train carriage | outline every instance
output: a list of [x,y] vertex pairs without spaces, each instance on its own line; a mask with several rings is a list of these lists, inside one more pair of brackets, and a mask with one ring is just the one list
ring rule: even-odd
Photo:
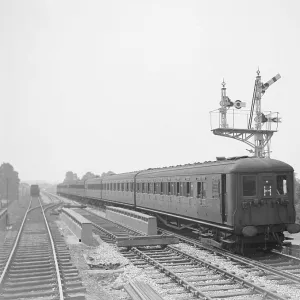
[[[295,223],[294,194],[294,180],[293,167],[283,162],[269,158],[245,157],[236,157],[217,161],[166,168],[154,169],[108,176],[102,179],[89,179],[82,187],[81,195],[107,203],[129,206],[155,215],[163,222],[169,226],[175,226],[179,229],[188,228],[198,232],[199,238],[216,246],[228,248],[241,253],[252,248],[270,249],[282,247],[284,240],[284,231],[295,233],[300,231],[300,225]],[[99,190],[92,192],[90,188],[91,184],[97,184]],[[69,193],[74,195],[72,189]]]
[[102,182],[103,186],[102,194],[102,198],[109,201],[117,203],[121,203],[126,206],[135,207],[135,181],[137,176],[140,172],[130,172],[132,173],[127,173],[112,175],[103,178]]
[[35,184],[36,185],[31,185],[30,188],[30,196],[33,197],[39,197],[40,195],[40,191],[39,186]]
[[101,199],[102,197],[102,179],[100,178],[90,178],[85,181],[85,196],[90,199]]

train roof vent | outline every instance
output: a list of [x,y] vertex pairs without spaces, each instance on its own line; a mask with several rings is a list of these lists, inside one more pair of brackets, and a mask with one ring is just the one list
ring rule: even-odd
[[216,157],[217,162],[218,161],[222,161],[226,160],[226,157]]
[[249,158],[249,156],[236,156],[234,157],[230,157],[226,159],[228,160],[236,160],[240,159]]

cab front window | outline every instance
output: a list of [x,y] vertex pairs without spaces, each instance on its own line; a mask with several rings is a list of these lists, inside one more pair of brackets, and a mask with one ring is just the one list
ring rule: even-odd
[[277,190],[277,195],[287,195],[287,175],[278,175],[276,176],[277,178],[276,182]]
[[256,196],[257,192],[256,191],[256,176],[254,175],[247,175],[243,176],[243,196],[245,197],[249,197]]

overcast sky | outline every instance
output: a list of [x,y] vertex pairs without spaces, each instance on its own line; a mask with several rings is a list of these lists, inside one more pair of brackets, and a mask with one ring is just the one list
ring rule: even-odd
[[216,156],[248,155],[249,145],[230,139],[214,136],[211,131],[209,112],[219,107],[222,77],[227,83],[227,94],[233,100],[239,99],[246,102],[249,110],[251,102],[256,71],[259,66],[264,83],[279,72],[282,78],[268,89],[263,98],[262,105],[264,110],[279,111],[283,120],[272,140],[272,157],[289,163],[300,173],[299,135],[300,9],[300,1],[198,1],[164,1],[118,0],[23,1],[1,0],[0,5],[0,163],[9,161],[19,173],[20,180],[39,180],[62,181],[67,171],[71,170],[81,176],[88,171],[99,174],[111,170],[117,173],[148,168],[214,160]]

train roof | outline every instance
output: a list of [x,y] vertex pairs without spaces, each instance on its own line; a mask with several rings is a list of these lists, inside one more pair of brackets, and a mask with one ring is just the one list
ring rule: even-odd
[[145,177],[153,177],[161,175],[163,176],[182,175],[190,176],[194,174],[207,174],[234,173],[251,172],[260,173],[265,172],[284,171],[286,172],[293,171],[292,167],[286,163],[278,160],[268,158],[248,157],[235,157],[233,158],[225,159],[218,161],[211,162],[207,162],[200,164],[178,166],[174,168],[150,169],[146,171],[141,172],[138,177],[140,178]]
[[[174,166],[170,167],[156,168],[132,172],[110,175],[103,178],[92,178],[85,181],[86,184],[98,183],[117,180],[133,180],[135,176],[138,180],[145,177],[165,176],[182,175],[190,176],[194,174],[209,174],[216,173],[214,174],[227,173],[248,173],[252,172],[256,173],[271,172],[292,172],[295,170],[288,164],[281,161],[269,158],[263,158],[243,156],[241,157],[235,157],[214,161],[209,161],[202,163],[198,163]],[[65,183],[66,184],[83,184],[82,180],[77,182]]]
[[249,158],[237,161],[236,162],[232,167],[231,172],[237,173],[246,172],[257,172],[261,173],[264,172],[275,172],[286,171],[284,172],[290,171],[294,171],[293,167],[286,163],[281,161],[269,158],[262,158],[252,157],[250,158]]

